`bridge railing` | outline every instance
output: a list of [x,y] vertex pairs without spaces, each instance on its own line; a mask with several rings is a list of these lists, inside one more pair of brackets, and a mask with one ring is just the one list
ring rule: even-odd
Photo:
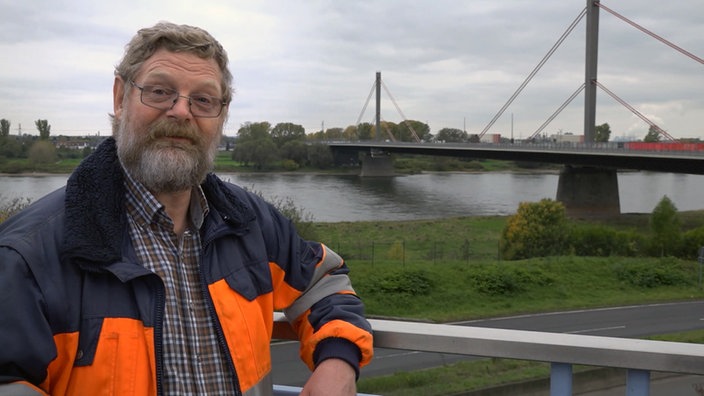
[[[572,395],[572,368],[573,364],[626,369],[626,396],[649,396],[651,372],[661,372],[704,375],[704,345],[661,341],[569,334],[421,323],[404,321],[370,320],[374,333],[374,347],[513,359],[551,363],[550,396],[563,396]],[[281,314],[275,317],[275,339],[296,339],[295,335]],[[291,393],[278,393],[284,396]]]

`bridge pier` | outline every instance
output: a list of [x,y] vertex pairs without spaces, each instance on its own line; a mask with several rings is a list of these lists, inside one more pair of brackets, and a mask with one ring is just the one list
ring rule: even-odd
[[365,177],[377,177],[394,176],[395,174],[393,166],[393,162],[389,153],[381,151],[372,150],[370,153],[365,153],[362,161],[360,176]]
[[620,214],[620,204],[617,175],[616,169],[612,169],[593,167],[583,167],[566,165],[561,172],[559,178],[556,199],[565,205],[568,217],[602,217]]

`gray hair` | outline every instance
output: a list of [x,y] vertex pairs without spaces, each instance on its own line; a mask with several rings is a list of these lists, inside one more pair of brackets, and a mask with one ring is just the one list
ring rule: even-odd
[[140,29],[130,42],[126,45],[124,57],[116,67],[115,75],[120,77],[126,82],[133,79],[144,62],[158,50],[162,48],[174,52],[185,52],[194,54],[204,59],[214,59],[218,65],[222,74],[222,84],[223,99],[226,103],[230,102],[232,95],[232,75],[228,68],[228,55],[220,43],[206,31],[200,28],[187,25],[179,25],[168,22],[160,22],[152,27]]

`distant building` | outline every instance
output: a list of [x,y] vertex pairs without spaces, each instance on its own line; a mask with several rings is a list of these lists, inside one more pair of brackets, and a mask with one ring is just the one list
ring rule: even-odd
[[575,135],[569,132],[565,133],[551,135],[549,139],[555,143],[584,143],[584,135]]
[[497,144],[501,142],[501,134],[496,133],[498,134],[486,134],[481,137],[480,140],[481,143],[490,143]]

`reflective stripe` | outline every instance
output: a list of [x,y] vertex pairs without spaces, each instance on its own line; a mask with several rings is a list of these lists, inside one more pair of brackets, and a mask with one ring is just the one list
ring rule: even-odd
[[318,281],[315,285],[315,289],[306,292],[302,295],[288,308],[284,310],[284,313],[289,320],[293,320],[298,317],[311,308],[311,306],[325,297],[335,294],[342,293],[348,294],[354,292],[348,275],[329,275]]
[[316,267],[315,271],[308,287],[304,292],[291,306],[284,310],[284,313],[289,320],[293,321],[309,309],[311,306],[325,297],[336,293],[355,294],[348,275],[327,275],[331,272],[341,267],[343,263],[342,258],[336,253],[323,244],[324,252],[323,259]]
[[0,396],[40,396],[47,394],[36,389],[37,388],[26,382],[15,382],[17,383],[0,384]]

